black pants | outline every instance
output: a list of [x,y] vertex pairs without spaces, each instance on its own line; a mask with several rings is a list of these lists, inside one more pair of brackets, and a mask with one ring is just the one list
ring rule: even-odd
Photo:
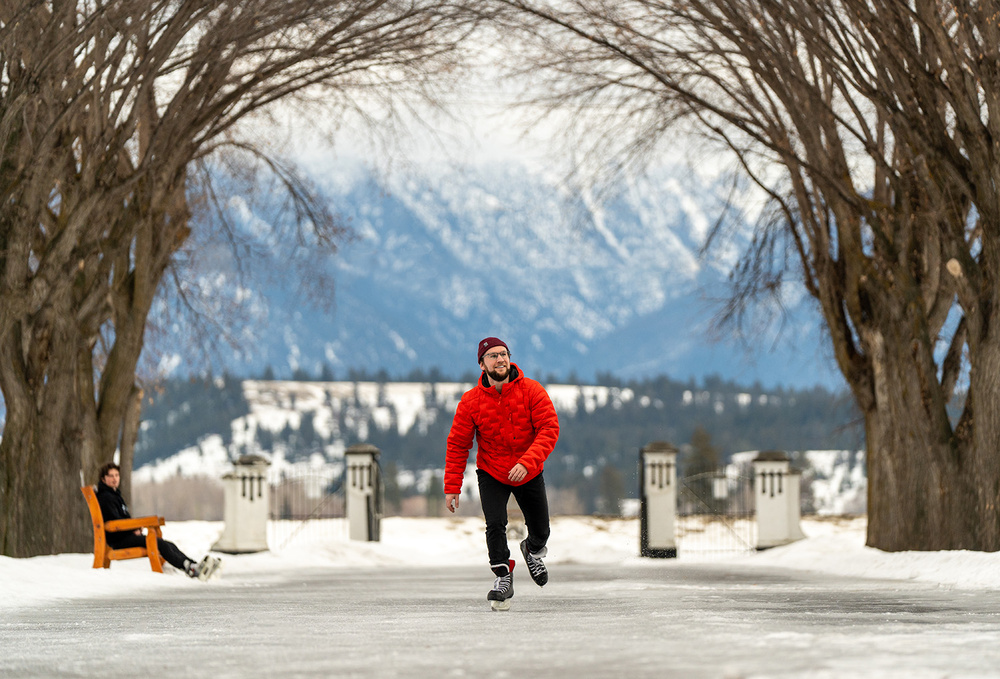
[[[550,534],[549,513],[544,482],[542,474],[520,486],[509,485],[498,480],[481,470],[477,470],[479,491],[486,524],[486,539],[491,568],[500,569],[505,572],[510,556],[506,533],[508,520],[507,507],[509,497],[513,495],[523,515],[528,534],[527,541],[529,551],[538,552],[545,546]],[[504,573],[494,570],[499,576]]]
[[[192,561],[175,544],[157,537],[157,544],[160,553],[166,561],[179,570],[185,570],[185,561]],[[117,549],[146,546],[145,536],[129,533],[116,533],[113,538],[110,534],[106,533],[107,542],[112,548]]]

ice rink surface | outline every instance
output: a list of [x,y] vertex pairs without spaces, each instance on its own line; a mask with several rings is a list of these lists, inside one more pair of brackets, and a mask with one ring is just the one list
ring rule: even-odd
[[9,611],[0,624],[0,676],[9,677],[528,677],[675,677],[679,678],[822,677],[999,677],[1000,668],[1000,592],[950,589],[922,582],[861,579],[739,563],[687,564],[672,559],[635,564],[558,565],[545,588],[534,586],[521,566],[515,570],[515,595],[510,612],[491,612],[485,596],[492,582],[481,567],[304,568],[290,572],[242,570],[201,586],[133,593],[125,601],[102,597],[53,602]]
[[[555,516],[548,548],[549,585],[536,587],[520,563],[515,569],[515,595],[510,612],[491,612],[485,596],[494,579],[487,566],[481,518],[410,519],[394,517],[383,520],[380,542],[351,541],[343,520],[312,522],[281,548],[252,554],[225,555],[220,577],[204,584],[170,568],[154,574],[144,559],[113,563],[110,569],[92,569],[92,554],[62,554],[20,559],[0,557],[0,678],[97,677],[231,678],[254,677],[509,677],[513,679],[662,677],[684,679],[790,678],[955,679],[1000,677],[1000,554],[963,551],[889,553],[865,547],[865,519],[802,520],[806,539],[762,552],[720,557],[683,542],[677,560],[638,557],[638,520]],[[223,530],[220,522],[168,522],[163,534],[196,558],[208,551]]]

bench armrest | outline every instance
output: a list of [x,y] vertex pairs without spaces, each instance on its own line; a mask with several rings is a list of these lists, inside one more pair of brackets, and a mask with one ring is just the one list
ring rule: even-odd
[[165,518],[156,516],[147,516],[145,517],[139,517],[109,521],[104,524],[105,530],[112,532],[130,531],[142,528],[149,528],[161,526],[165,525]]

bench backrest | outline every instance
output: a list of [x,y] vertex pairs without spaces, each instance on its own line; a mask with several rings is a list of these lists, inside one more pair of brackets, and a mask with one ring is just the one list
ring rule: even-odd
[[81,489],[87,503],[90,513],[95,535],[104,535],[104,522],[99,503],[96,497],[96,493],[93,486],[83,486]]

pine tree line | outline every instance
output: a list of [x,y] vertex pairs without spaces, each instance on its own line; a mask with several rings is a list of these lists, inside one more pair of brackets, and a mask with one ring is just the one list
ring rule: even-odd
[[[630,496],[635,483],[639,449],[651,441],[668,441],[680,447],[679,474],[695,474],[727,462],[732,453],[749,450],[857,450],[863,447],[862,432],[848,396],[818,387],[806,390],[765,390],[758,385],[750,388],[716,378],[682,382],[663,377],[625,382],[606,375],[599,380],[615,395],[605,405],[588,409],[581,393],[575,413],[560,412],[561,433],[559,442],[545,469],[549,487],[574,491],[584,513],[613,512],[619,498]],[[136,455],[137,466],[171,455],[210,434],[222,435],[224,445],[232,440],[232,422],[251,411],[238,380],[228,376],[220,379],[172,380],[164,383],[148,399]],[[377,424],[372,413],[356,397],[334,407],[328,396],[326,405],[332,409],[339,432],[350,432],[339,444],[370,443],[382,451],[381,461],[392,486],[386,490],[389,503],[420,490],[398,486],[395,470],[438,470],[443,467],[445,443],[452,419],[433,398],[427,398],[428,417],[405,433],[399,433],[397,414],[391,400],[380,397],[380,405],[390,413],[388,428]],[[278,432],[257,425],[252,437],[255,450],[234,450],[232,454],[282,449],[288,459],[301,459],[334,447],[336,435],[323,435],[316,428],[314,411],[301,410],[297,428],[288,423]],[[379,385],[392,381],[381,374]],[[427,393],[434,394],[431,381]],[[293,399],[287,406],[297,408]]]

